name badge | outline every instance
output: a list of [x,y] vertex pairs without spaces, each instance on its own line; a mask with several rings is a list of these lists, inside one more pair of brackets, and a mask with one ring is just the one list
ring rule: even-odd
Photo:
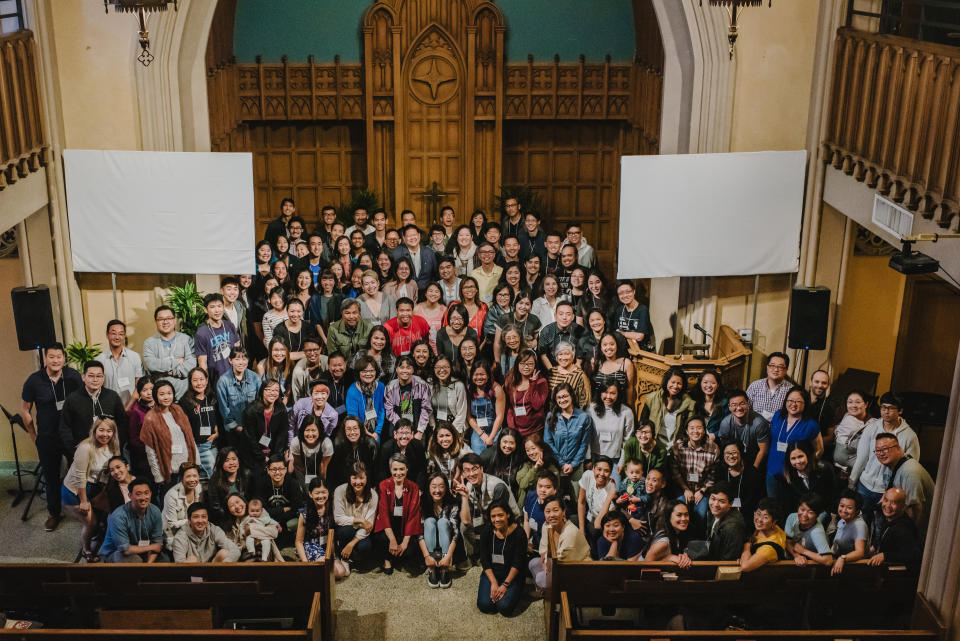
[[261,446],[267,447],[270,445],[271,439],[269,435],[268,434],[264,434],[258,441]]
[[740,497],[735,497],[732,502],[732,506],[735,508],[740,508],[743,506],[742,505]]
[[209,436],[213,433],[212,432],[211,426],[207,425],[202,425],[200,426],[200,430],[199,432],[201,436]]
[[759,413],[769,422],[772,419],[775,412],[773,411],[763,411]]
[[446,409],[441,409],[437,411],[437,419],[440,420],[445,421],[447,420],[449,415]]
[[173,443],[171,446],[171,454],[185,454],[185,449],[184,445],[177,443]]
[[688,482],[696,483],[699,482],[699,474],[697,473],[691,473],[687,475],[687,478]]
[[410,354],[410,350],[408,349],[401,351],[401,356],[405,356]]
[[482,417],[477,417],[477,423],[479,427],[487,427],[488,425],[488,421],[486,417],[484,416],[480,416]]
[[786,442],[778,441],[777,444],[777,451],[780,452],[786,452],[788,444]]
[[414,420],[414,416],[412,412],[402,413],[402,418],[408,420],[412,422]]
[[125,389],[133,386],[130,378],[126,377],[119,377],[117,381],[118,386],[122,389]]
[[483,524],[483,519],[482,515],[477,517],[473,517],[472,520],[472,525],[474,528],[481,527]]
[[491,558],[493,564],[504,565],[506,561],[503,554],[492,553]]
[[305,474],[305,484],[308,485],[318,476],[314,474]]
[[138,542],[138,546],[142,547],[146,547],[150,545],[150,541],[148,540],[141,540]]
[[613,440],[613,434],[609,433],[600,432],[598,436],[601,443],[611,443]]
[[402,506],[394,506],[393,511],[393,516],[397,517],[401,517],[403,514]]
[[366,411],[365,416],[365,420],[373,420],[377,419],[377,414],[375,409],[370,409]]
[[526,416],[527,412],[525,407],[521,405],[519,405],[515,407],[514,411],[516,416],[521,417]]
[[60,412],[63,408],[65,401],[61,400],[57,400],[56,403],[56,410]]
[[335,408],[335,409],[338,414],[344,414],[346,410],[345,405],[340,405]]
[[539,525],[537,521],[533,519],[529,519],[529,528],[531,532],[535,532],[539,530]]

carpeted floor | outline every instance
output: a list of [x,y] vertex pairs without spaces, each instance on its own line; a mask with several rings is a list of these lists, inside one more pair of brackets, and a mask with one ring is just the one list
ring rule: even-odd
[[[450,589],[430,589],[423,574],[412,575],[401,570],[388,577],[377,570],[365,573],[354,573],[336,586],[334,606],[337,612],[337,640],[344,641],[379,639],[427,641],[438,640],[446,641],[492,639],[534,641],[543,637],[543,601],[532,598],[532,590],[528,590],[528,597],[522,600],[516,614],[510,618],[480,613],[475,606],[480,569],[473,567],[465,574],[456,574]],[[6,473],[0,478],[0,563],[52,563],[73,562],[79,547],[79,523],[65,518],[55,532],[47,533],[42,529],[47,515],[42,496],[35,501],[25,522],[21,518],[26,499],[15,508],[11,508],[12,497],[6,491],[16,487],[16,479]],[[33,478],[24,480],[32,488]]]

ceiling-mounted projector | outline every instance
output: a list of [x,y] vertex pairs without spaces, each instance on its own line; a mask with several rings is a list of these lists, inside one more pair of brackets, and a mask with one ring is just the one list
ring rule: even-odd
[[940,267],[939,261],[925,254],[911,250],[913,242],[928,241],[936,242],[942,238],[960,238],[960,234],[918,234],[910,236],[902,236],[901,241],[904,249],[893,254],[888,263],[891,268],[905,275],[911,275],[937,273]]

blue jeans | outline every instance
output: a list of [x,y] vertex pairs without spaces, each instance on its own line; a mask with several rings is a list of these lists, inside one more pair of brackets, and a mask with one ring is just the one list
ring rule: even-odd
[[518,574],[515,581],[507,589],[503,597],[498,602],[493,602],[490,597],[490,592],[491,582],[484,571],[481,575],[478,589],[477,606],[480,611],[489,614],[494,614],[498,613],[506,616],[510,616],[515,608],[521,595],[523,583],[522,575]]
[[857,493],[863,498],[863,504],[861,512],[868,525],[872,525],[874,517],[875,510],[882,497],[882,493],[877,493],[870,490],[865,487],[859,480],[856,489]]
[[767,497],[777,501],[781,501],[782,495],[782,482],[779,476],[767,474],[766,477],[766,489]]
[[[470,444],[471,450],[475,453],[480,454],[488,447],[484,442],[480,435],[471,429],[471,437]],[[481,428],[484,433],[489,434],[492,429],[492,425],[488,423],[488,427]],[[498,442],[495,438],[494,445]]]
[[439,556],[445,556],[449,550],[454,534],[453,524],[448,519],[444,518],[437,519],[433,517],[426,517],[423,522],[424,531],[423,538],[428,551],[435,555],[439,550]]
[[213,443],[205,442],[198,442],[197,446],[199,454],[199,458],[198,463],[201,469],[201,479],[204,480],[211,478],[213,472],[218,451],[216,447]]
[[[358,541],[353,550],[350,559],[351,563],[358,564],[371,563],[374,559],[374,551],[372,539],[372,535],[368,534],[368,536]],[[352,541],[355,537],[357,530],[352,526],[337,526],[335,529],[335,538],[338,549],[341,549]]]

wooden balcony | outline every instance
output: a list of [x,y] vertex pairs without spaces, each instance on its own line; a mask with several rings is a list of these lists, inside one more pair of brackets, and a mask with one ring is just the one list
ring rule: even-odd
[[44,166],[48,157],[48,146],[44,139],[40,111],[40,99],[36,57],[36,43],[32,32],[24,30],[0,38],[0,190]]
[[934,219],[943,228],[958,227],[960,204],[960,48],[887,35],[869,33],[849,28],[838,30],[832,93],[831,114],[824,141],[828,159],[834,166],[928,219]]

